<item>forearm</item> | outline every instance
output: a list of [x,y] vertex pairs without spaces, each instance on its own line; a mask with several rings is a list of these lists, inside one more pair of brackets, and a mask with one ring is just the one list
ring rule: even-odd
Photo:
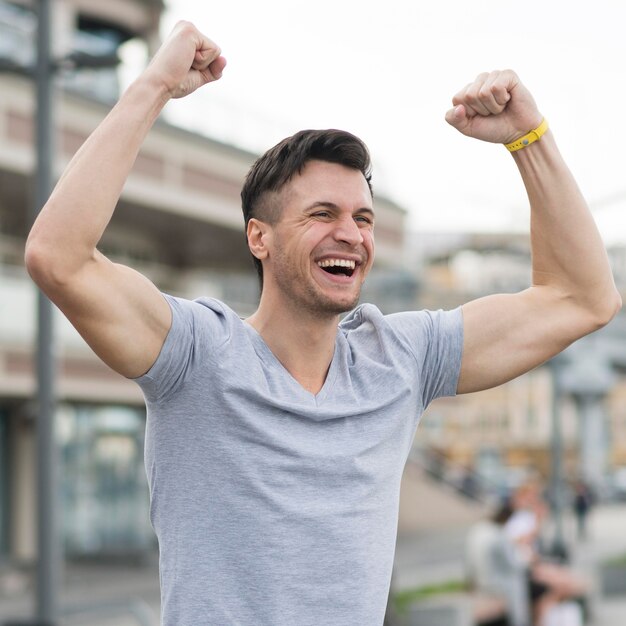
[[[516,294],[498,294],[473,301],[463,306],[464,326],[463,360],[457,389],[460,393],[476,391],[498,385],[534,368],[551,358],[574,341],[609,322],[621,306],[621,299],[615,288],[606,252],[588,207],[572,176],[560,155],[550,130],[538,140],[512,153],[524,181],[531,207],[532,287]],[[453,97],[454,107],[446,113],[446,120],[464,135],[494,143],[507,144],[517,141],[532,129],[539,129],[542,117],[532,96],[512,70],[496,70],[479,76]]]
[[559,152],[551,132],[549,130],[540,140],[525,148],[512,153],[520,172],[528,194],[531,211],[532,281],[534,286],[545,286],[553,288],[560,296],[570,299],[576,306],[595,315],[612,317],[619,304],[606,251],[588,206],[572,175]]
[[69,275],[94,256],[96,246],[112,216],[126,179],[132,167],[143,141],[167,100],[166,92],[148,80],[140,78],[125,93],[109,114],[86,141],[70,162],[32,228],[27,245],[27,256],[45,255],[45,265],[49,271]]

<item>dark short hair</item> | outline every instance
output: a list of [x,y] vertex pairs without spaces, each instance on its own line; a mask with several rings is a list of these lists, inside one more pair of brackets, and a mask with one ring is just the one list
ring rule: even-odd
[[506,499],[500,502],[498,507],[492,516],[492,521],[496,524],[502,526],[507,522],[514,512],[512,505],[509,499]]
[[[347,131],[331,129],[327,130],[303,130],[283,140],[263,154],[252,166],[247,175],[241,193],[242,205],[246,233],[249,221],[252,217],[273,225],[279,218],[278,207],[270,202],[270,194],[279,192],[296,175],[301,173],[307,163],[312,160],[317,160],[340,164],[359,171],[363,174],[371,193],[371,162],[369,152],[363,141]],[[253,256],[253,260],[262,288],[263,282],[263,273],[261,261]]]

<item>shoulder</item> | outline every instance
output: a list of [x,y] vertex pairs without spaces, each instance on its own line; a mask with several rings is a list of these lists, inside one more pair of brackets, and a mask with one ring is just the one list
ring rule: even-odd
[[345,332],[349,332],[360,328],[366,324],[371,324],[375,325],[383,323],[384,316],[378,308],[372,304],[362,304],[347,314],[340,322],[340,329]]
[[207,335],[215,339],[220,337],[225,341],[242,326],[241,318],[225,303],[215,298],[201,297],[192,300],[175,296],[164,294],[172,310],[173,321],[171,326],[178,327],[179,332],[189,331],[194,334]]
[[215,298],[209,297],[200,297],[193,300],[164,293],[164,296],[172,308],[182,311],[194,312],[198,314],[209,312],[227,316],[236,316],[235,312],[223,302]]
[[209,316],[214,315],[220,316],[229,319],[240,319],[238,315],[225,303],[215,298],[209,297],[200,297],[193,300],[164,293],[163,295],[174,312],[184,315],[200,316],[205,315]]
[[452,335],[458,335],[462,333],[462,312],[461,307],[451,310],[427,310],[407,311],[384,315],[374,304],[362,304],[351,312],[340,322],[340,329],[345,333],[360,331],[373,330],[401,337],[405,340],[409,336],[413,339],[417,337],[425,340],[437,334]]
[[243,328],[243,324],[235,312],[225,304],[213,298],[200,298],[191,300],[163,293],[172,311],[172,323],[157,359],[148,372],[135,380],[143,389],[147,399],[154,401],[161,401],[166,399],[184,386],[185,381],[192,377],[197,370],[207,368],[223,346],[229,345],[233,335]]

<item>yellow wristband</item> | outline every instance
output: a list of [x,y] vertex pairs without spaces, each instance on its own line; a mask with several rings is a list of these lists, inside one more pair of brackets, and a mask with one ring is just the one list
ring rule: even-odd
[[541,123],[537,128],[530,131],[525,135],[513,142],[505,145],[506,148],[511,152],[513,152],[524,148],[538,140],[543,136],[548,129],[548,124],[546,119],[544,118]]

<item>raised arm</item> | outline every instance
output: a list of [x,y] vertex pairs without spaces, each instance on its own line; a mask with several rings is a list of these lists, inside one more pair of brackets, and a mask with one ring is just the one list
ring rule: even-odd
[[134,270],[112,262],[95,248],[110,220],[124,184],[143,141],[163,107],[170,98],[184,97],[203,85],[220,78],[225,64],[219,48],[188,22],[179,22],[142,75],[131,85],[108,115],[74,156],[39,215],[27,240],[25,261],[32,278],[68,318],[100,358],[116,371],[128,377],[136,377],[146,372],[155,361],[171,324],[171,313],[165,300],[149,280]]
[[[463,306],[465,336],[461,373],[458,386],[459,393],[476,391],[498,385],[528,371],[547,360],[581,337],[607,324],[621,307],[621,298],[615,287],[606,252],[585,200],[558,150],[552,133],[548,130],[540,139],[511,154],[520,172],[530,200],[531,218],[532,285],[521,293],[494,295],[473,301]],[[532,97],[513,71],[507,70],[480,75],[453,98],[454,107],[446,115],[446,120],[463,134],[486,141],[507,144],[515,141],[541,125],[542,118]]]

